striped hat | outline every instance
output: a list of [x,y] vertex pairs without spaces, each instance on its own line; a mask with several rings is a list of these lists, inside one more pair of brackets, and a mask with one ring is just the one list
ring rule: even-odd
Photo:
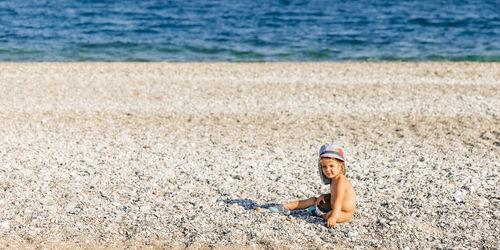
[[345,161],[344,157],[343,148],[337,145],[333,144],[325,144],[320,148],[319,155],[320,158],[333,158],[338,159],[342,161]]

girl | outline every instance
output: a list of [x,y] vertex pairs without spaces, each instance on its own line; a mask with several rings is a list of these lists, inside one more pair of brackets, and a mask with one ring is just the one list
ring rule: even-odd
[[337,222],[348,222],[352,217],[356,207],[356,196],[354,188],[345,176],[345,165],[343,153],[343,149],[339,146],[332,144],[325,144],[320,148],[318,165],[320,176],[324,184],[330,184],[330,194],[322,194],[318,197],[314,197],[304,200],[296,201],[281,205],[270,207],[269,210],[273,212],[278,212],[286,214],[290,214],[290,210],[296,210],[308,208],[309,214],[323,217],[327,222],[328,227],[334,227]]

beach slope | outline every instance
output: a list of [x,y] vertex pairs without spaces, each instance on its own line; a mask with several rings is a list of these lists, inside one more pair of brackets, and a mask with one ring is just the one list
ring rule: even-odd
[[[90,247],[103,246],[123,248],[132,246],[183,247],[324,247],[451,248],[495,248],[499,246],[500,222],[500,63],[0,63],[0,247]],[[268,213],[266,208],[273,204],[306,198],[328,192],[328,186],[321,185],[316,166],[319,146],[332,141],[345,147],[346,175],[357,191],[357,209],[352,221],[329,229],[321,218],[308,216],[305,211],[294,212],[289,216]]]

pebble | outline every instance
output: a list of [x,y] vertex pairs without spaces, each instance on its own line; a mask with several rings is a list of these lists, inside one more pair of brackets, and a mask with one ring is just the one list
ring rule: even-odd
[[358,236],[358,232],[354,231],[352,231],[348,233],[348,236],[351,238],[356,238]]
[[[200,244],[201,248],[255,244],[259,248],[353,248],[357,246],[418,249],[463,247],[469,249],[498,247],[499,218],[498,167],[500,156],[496,145],[500,112],[500,101],[493,93],[498,92],[500,67],[494,63],[413,63],[407,64],[373,63],[195,64],[146,63],[132,64],[94,63],[69,64],[0,64],[0,75],[4,77],[0,86],[0,120],[0,227],[2,240],[32,242],[34,248],[47,241],[116,243],[131,244],[120,248],[134,248],[135,244],[158,242],[162,249],[178,244],[185,249]],[[329,192],[329,186],[321,184],[317,170],[317,150],[325,142],[334,142],[344,146],[347,165],[345,173],[357,192],[357,209],[351,221],[327,229],[322,218],[309,216],[306,211],[293,211],[291,215],[259,212],[272,205],[312,197]],[[433,77],[436,70],[444,77]]]
[[3,232],[4,233],[9,231],[10,229],[10,222],[8,221],[4,221],[0,223],[0,232]]

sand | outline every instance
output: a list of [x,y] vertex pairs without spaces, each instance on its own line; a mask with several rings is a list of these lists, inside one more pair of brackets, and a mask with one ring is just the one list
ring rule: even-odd
[[[121,248],[129,247],[282,248],[382,247],[393,248],[498,248],[500,229],[500,63],[0,63],[0,248],[11,247],[98,247]],[[321,144],[334,142],[344,147],[347,164],[346,175],[357,191],[357,209],[352,221],[328,229],[322,219],[310,216],[304,211],[295,211],[289,216],[271,213],[266,208],[273,204],[311,197],[328,191],[328,187],[321,184],[316,168],[317,152]]]

